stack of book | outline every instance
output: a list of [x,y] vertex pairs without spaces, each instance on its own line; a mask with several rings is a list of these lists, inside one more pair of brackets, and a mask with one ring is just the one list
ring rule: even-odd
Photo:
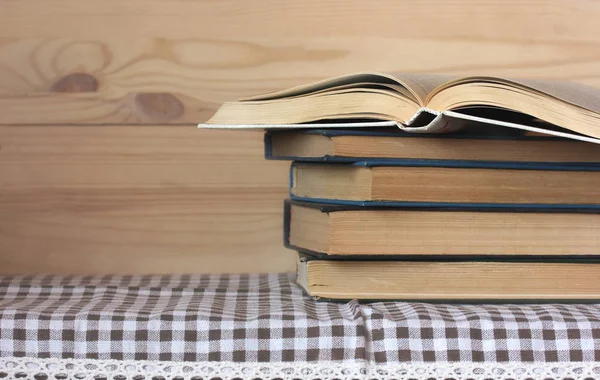
[[[414,76],[396,77],[359,74],[224,105],[211,121],[211,126],[265,127],[265,158],[290,161],[290,198],[284,206],[284,243],[298,254],[298,283],[312,296],[325,299],[526,301],[572,300],[587,301],[600,299],[600,150],[600,102],[591,107],[590,98],[598,93],[584,87],[528,81],[514,82],[495,78],[443,79],[424,76],[420,82]],[[370,116],[401,121],[400,128],[412,132],[447,132],[441,135],[404,132],[388,123],[364,121]],[[422,108],[408,112],[411,101]],[[441,113],[424,108],[434,103]],[[321,123],[329,118],[339,122]]]

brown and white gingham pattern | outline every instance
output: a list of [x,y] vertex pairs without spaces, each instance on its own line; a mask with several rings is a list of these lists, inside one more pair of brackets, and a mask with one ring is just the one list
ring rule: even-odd
[[355,301],[344,303],[317,302],[308,297],[295,285],[291,274],[229,275],[65,277],[44,276],[26,277],[0,277],[0,356],[51,358],[69,358],[194,361],[273,362],[364,360],[380,363],[405,362],[446,362],[450,361],[497,362],[515,361],[530,362],[600,361],[600,305],[569,304],[517,305],[464,305],[388,302],[361,304]]

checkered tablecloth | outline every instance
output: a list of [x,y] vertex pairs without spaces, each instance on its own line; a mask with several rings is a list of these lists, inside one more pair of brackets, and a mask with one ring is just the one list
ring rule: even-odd
[[462,361],[473,362],[600,362],[600,305],[580,304],[502,305],[468,305],[389,302],[362,304],[355,301],[344,303],[318,302],[304,295],[294,282],[291,274],[225,275],[64,277],[46,276],[24,277],[0,277],[0,357],[103,359],[127,360],[265,362],[274,363],[324,361],[363,361],[372,363],[417,362],[429,363]]

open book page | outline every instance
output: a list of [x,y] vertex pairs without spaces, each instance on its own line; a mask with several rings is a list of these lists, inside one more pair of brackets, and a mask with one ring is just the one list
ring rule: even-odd
[[374,85],[379,85],[393,89],[401,94],[414,100],[422,106],[425,106],[425,100],[430,92],[437,87],[449,81],[456,79],[458,77],[445,75],[418,74],[404,73],[375,73],[364,72],[331,78],[291,88],[265,94],[244,98],[240,101],[260,101],[294,97],[312,94],[335,89],[362,88],[368,88]]
[[[439,93],[449,88],[463,84],[471,83],[485,85],[501,84],[508,87],[521,88],[530,93],[536,92],[547,98],[555,98],[561,100],[566,103],[600,114],[600,89],[577,83],[548,80],[540,80],[521,78],[506,78],[486,76],[473,76],[469,77],[464,77],[450,78],[449,80],[439,83],[439,88],[431,89],[426,103],[430,101]],[[472,103],[476,103],[477,98],[468,99],[466,94],[463,99]]]
[[577,83],[556,81],[525,79],[511,79],[511,81],[534,89],[550,96],[596,113],[600,114],[600,89]]
[[389,73],[389,75],[397,79],[401,84],[409,89],[417,98],[422,106],[425,106],[426,99],[431,92],[438,87],[455,80],[459,78],[458,76],[425,74],[401,73]]
[[239,101],[260,101],[294,97],[312,94],[332,89],[342,88],[351,88],[366,87],[379,84],[386,86],[397,86],[398,82],[394,77],[384,74],[363,72],[365,73],[359,73],[335,77],[294,87],[273,92],[244,98]]

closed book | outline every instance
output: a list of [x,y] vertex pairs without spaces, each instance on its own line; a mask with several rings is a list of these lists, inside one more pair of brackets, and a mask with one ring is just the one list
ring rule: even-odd
[[[476,127],[463,133],[441,134],[419,134],[403,132],[398,129],[313,129],[286,131],[269,131],[264,135],[265,155],[266,159],[308,161],[347,162],[365,161],[369,159],[422,160],[508,161],[517,162],[586,163],[600,164],[600,146],[579,141],[549,136],[529,136],[518,133],[507,133],[507,129],[488,128]],[[487,135],[481,132],[487,130]]]
[[600,207],[600,166],[517,163],[497,163],[452,161],[434,162],[397,162],[367,161],[352,164],[308,163],[294,162],[291,167],[290,178],[290,193],[292,198],[297,200],[344,204],[377,205],[455,205],[465,207],[485,205],[500,207],[511,206],[550,205],[557,208],[588,207]]
[[286,246],[295,250],[311,252],[322,257],[405,256],[561,256],[596,256],[600,254],[600,216],[598,209],[516,208],[488,208],[468,209],[444,207],[360,207],[286,201],[284,209],[284,241]]
[[297,281],[309,295],[319,298],[345,300],[350,299],[366,300],[443,301],[514,302],[519,301],[528,303],[558,301],[592,302],[600,300],[600,288],[597,283],[600,276],[600,262],[564,262],[558,261],[542,262],[520,261],[355,261],[316,260],[299,253],[297,265]]

